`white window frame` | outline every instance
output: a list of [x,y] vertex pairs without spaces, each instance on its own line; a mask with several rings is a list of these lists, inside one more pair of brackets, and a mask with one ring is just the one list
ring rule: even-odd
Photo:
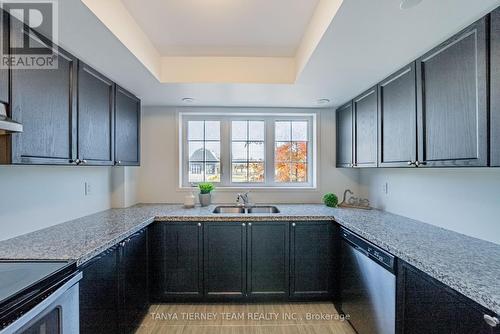
[[[281,188],[290,189],[316,189],[317,179],[317,117],[316,113],[218,113],[196,112],[179,112],[178,118],[179,122],[178,126],[179,132],[178,142],[179,152],[178,160],[179,172],[179,188],[184,189],[193,186],[188,182],[189,168],[189,154],[187,144],[187,121],[221,121],[220,127],[221,155],[220,160],[221,182],[214,183],[217,188],[234,189],[277,189]],[[244,121],[242,120],[265,121],[265,146],[264,150],[265,158],[265,171],[264,176],[266,180],[262,183],[249,182],[251,183],[231,182],[231,138],[231,121]],[[276,121],[308,121],[308,158],[307,162],[308,178],[308,182],[300,183],[293,182],[289,183],[275,182],[275,127],[274,125]]]

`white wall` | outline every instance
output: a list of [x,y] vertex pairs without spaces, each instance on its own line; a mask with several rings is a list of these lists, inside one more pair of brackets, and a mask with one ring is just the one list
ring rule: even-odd
[[[461,233],[500,244],[500,168],[484,168],[450,169],[382,169],[362,170],[360,179],[363,191],[370,199],[375,207],[391,212],[443,227]],[[384,185],[387,181],[388,185],[388,194],[385,194]]]
[[111,202],[113,208],[126,208],[138,203],[138,197],[137,199],[138,190],[137,186],[138,168],[136,167],[114,167],[112,170],[112,189]]
[[[111,208],[112,180],[112,168],[106,167],[18,166],[0,166],[0,189],[2,195],[0,201],[0,240],[6,239],[64,222],[73,219]],[[85,196],[85,182],[89,182],[91,186],[90,195]]]
[[[142,117],[142,155],[141,166],[138,173],[138,201],[144,203],[156,203],[160,202],[177,203],[182,203],[187,191],[179,189],[178,160],[178,139],[177,134],[178,122],[177,115],[178,111],[221,111],[221,108],[185,108],[163,107],[144,107]],[[320,139],[318,147],[318,161],[319,165],[318,182],[318,188],[314,190],[271,190],[267,189],[252,190],[251,201],[258,203],[320,203],[324,193],[331,192],[341,195],[346,188],[350,188],[354,191],[358,192],[358,171],[334,169],[335,145],[335,134],[333,130],[335,126],[335,113],[329,109],[289,109],[253,108],[259,112],[318,112],[318,135]],[[237,190],[229,190],[219,189],[214,192],[214,203],[234,203]],[[229,112],[237,112],[247,111],[251,109],[239,108],[224,108]]]

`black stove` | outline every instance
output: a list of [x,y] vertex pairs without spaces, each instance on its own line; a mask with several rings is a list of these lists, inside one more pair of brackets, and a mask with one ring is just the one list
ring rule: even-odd
[[76,272],[76,263],[72,261],[8,261],[0,260],[0,329],[8,323],[14,320],[35,305],[48,296],[50,291],[52,291],[55,283],[60,282]]

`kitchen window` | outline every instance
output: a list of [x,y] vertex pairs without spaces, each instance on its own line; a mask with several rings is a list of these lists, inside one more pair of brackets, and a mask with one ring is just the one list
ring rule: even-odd
[[180,152],[179,156],[180,174],[180,187],[189,187],[201,182],[213,182],[217,187],[250,188],[314,188],[316,183],[315,162],[316,114],[225,114],[179,113],[179,130]]

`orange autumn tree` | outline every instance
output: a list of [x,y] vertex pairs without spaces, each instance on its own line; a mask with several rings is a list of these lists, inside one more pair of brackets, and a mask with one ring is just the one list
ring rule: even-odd
[[276,163],[275,170],[277,182],[307,182],[307,142],[287,142],[277,146],[275,153],[275,159]]

